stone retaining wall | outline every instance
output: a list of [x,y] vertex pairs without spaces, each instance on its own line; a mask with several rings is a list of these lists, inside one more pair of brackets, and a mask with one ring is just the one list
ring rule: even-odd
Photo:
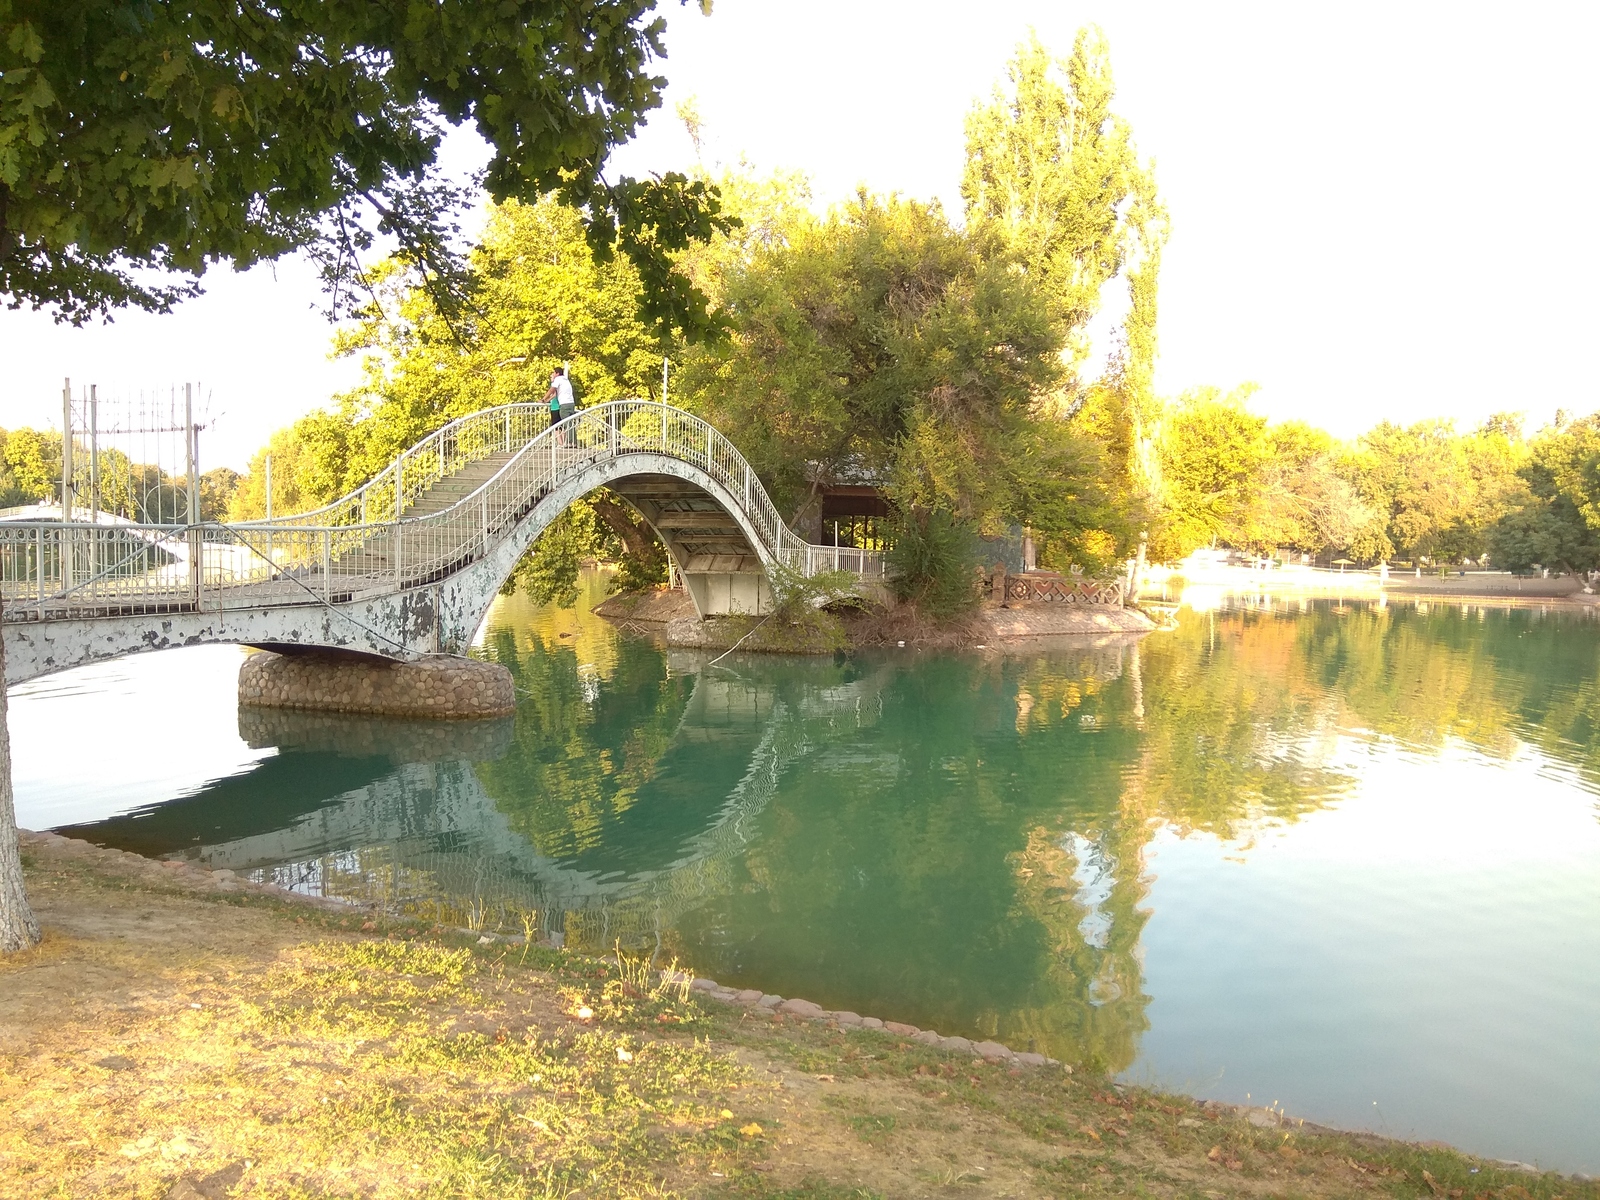
[[1018,639],[1073,634],[1146,633],[1156,629],[1154,622],[1139,609],[1103,604],[1071,604],[1038,602],[1015,604],[1008,608],[985,607],[975,616],[975,628],[984,634],[985,642],[996,643]]
[[405,663],[367,658],[277,654],[263,651],[250,655],[239,669],[239,702],[247,706],[331,711],[411,718],[455,719],[503,716],[515,710],[515,690],[509,669],[500,664],[442,654]]

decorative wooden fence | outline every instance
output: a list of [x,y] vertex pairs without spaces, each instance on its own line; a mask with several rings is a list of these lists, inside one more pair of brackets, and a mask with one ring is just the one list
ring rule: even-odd
[[986,591],[995,602],[1003,606],[1024,603],[1094,604],[1123,607],[1125,582],[1122,578],[1100,579],[1085,576],[1064,576],[1055,572],[1036,571],[1011,574],[998,566],[985,577]]

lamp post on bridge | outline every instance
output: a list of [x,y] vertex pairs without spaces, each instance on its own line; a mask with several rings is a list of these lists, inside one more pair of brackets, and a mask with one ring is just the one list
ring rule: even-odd
[[[73,439],[70,376],[64,379],[63,394],[62,453],[61,505],[63,522],[71,522],[74,503],[73,478]],[[64,530],[59,545],[63,594],[69,592],[73,585],[72,557],[70,540]],[[41,560],[40,569],[42,575],[43,565]]]
[[70,377],[64,378],[63,398],[61,493],[62,517],[63,521],[70,521],[73,504],[73,470],[71,392]]
[[200,603],[203,545],[200,528],[197,432],[193,418],[193,383],[185,383],[185,448],[187,479],[187,513],[190,585],[196,605]]
[[98,405],[97,384],[91,384],[89,391],[89,441],[90,463],[90,519],[92,524],[99,525],[100,489],[98,443]]

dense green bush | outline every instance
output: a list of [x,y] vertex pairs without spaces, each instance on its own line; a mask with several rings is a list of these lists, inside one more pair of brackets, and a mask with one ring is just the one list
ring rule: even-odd
[[892,545],[886,555],[890,587],[899,599],[912,604],[929,616],[942,621],[972,610],[979,601],[978,587],[979,543],[975,529],[944,510],[907,513],[896,520],[891,529]]
[[768,578],[772,593],[772,610],[767,620],[774,627],[768,635],[768,648],[786,648],[818,650],[837,650],[846,648],[847,639],[839,619],[822,607],[853,595],[858,578],[853,572],[841,570],[825,570],[809,576],[780,562],[769,566]]
[[773,598],[773,618],[789,624],[800,623],[812,617],[824,606],[852,595],[857,581],[856,573],[846,570],[826,570],[807,575],[781,563],[774,563],[769,569],[768,576]]
[[579,499],[564,511],[539,535],[502,585],[501,592],[506,595],[521,589],[535,604],[572,608],[579,597],[578,579],[583,563],[592,559],[617,558],[621,551],[621,543],[585,499]]
[[608,589],[612,592],[639,591],[668,581],[666,550],[647,527],[632,520],[601,492],[573,502],[540,534],[502,586],[503,595],[522,589],[535,604],[572,608],[579,598],[578,578],[584,563],[591,561],[614,561],[619,567]]

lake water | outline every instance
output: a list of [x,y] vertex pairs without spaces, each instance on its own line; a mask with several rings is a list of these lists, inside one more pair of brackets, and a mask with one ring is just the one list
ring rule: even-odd
[[635,946],[725,981],[1042,1052],[1201,1096],[1282,1107],[1292,1114],[1577,1171],[1600,1172],[1600,622],[1556,610],[1318,602],[1183,610],[1178,630],[1110,644],[934,655],[905,650],[835,661],[735,655],[716,665],[617,631],[585,611],[538,610],[513,597],[494,609],[479,651],[510,666],[524,695],[515,718],[481,724],[417,724],[236,709],[234,648],[179,650],[56,676],[15,689],[11,718],[20,822],[158,856],[184,855],[296,886],[519,931],[525,917],[583,947]]

